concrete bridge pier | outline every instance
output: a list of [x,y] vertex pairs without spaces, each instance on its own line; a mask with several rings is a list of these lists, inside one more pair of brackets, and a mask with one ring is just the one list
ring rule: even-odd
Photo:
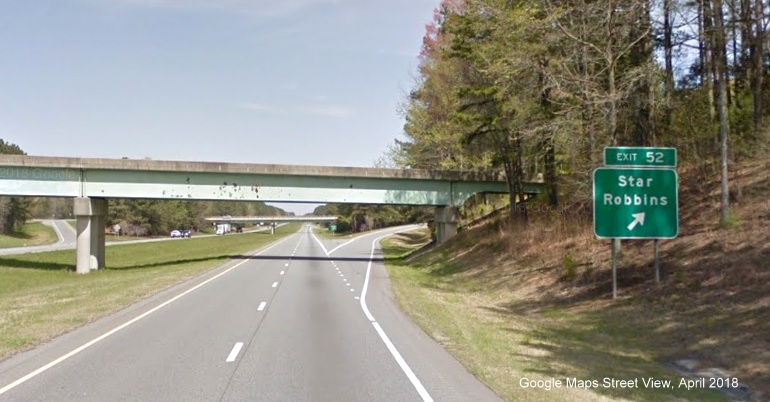
[[457,230],[459,218],[459,208],[452,206],[444,206],[442,207],[437,207],[435,213],[436,235],[437,243],[442,244],[457,234]]
[[86,274],[91,270],[105,267],[105,236],[104,231],[107,208],[107,204],[106,199],[83,197],[77,197],[74,201],[74,214],[77,219],[76,267],[77,274]]

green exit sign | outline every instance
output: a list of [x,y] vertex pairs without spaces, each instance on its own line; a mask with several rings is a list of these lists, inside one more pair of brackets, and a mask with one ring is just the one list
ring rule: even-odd
[[603,238],[643,239],[676,238],[679,229],[678,212],[678,177],[675,169],[623,168],[607,168],[597,168],[594,172],[594,226],[596,237]]
[[646,147],[606,147],[604,150],[604,164],[610,166],[627,166],[650,167],[677,167],[677,155],[676,148]]

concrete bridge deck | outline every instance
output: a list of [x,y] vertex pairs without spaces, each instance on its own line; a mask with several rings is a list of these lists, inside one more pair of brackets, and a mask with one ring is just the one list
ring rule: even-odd
[[[77,273],[85,273],[104,266],[104,229],[108,198],[136,198],[159,199],[258,201],[269,202],[391,204],[436,206],[437,241],[442,242],[456,234],[458,216],[457,207],[475,193],[508,193],[507,185],[500,174],[485,172],[467,172],[428,170],[258,164],[211,162],[161,161],[141,159],[118,159],[51,157],[19,155],[0,155],[0,195],[27,196],[75,197],[74,213],[77,217]],[[524,183],[525,193],[539,193],[546,190],[545,183]]]

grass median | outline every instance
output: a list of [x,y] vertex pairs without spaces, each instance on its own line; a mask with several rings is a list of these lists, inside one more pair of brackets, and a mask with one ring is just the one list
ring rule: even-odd
[[[702,389],[687,390],[677,386],[681,378],[654,358],[656,337],[651,317],[640,317],[638,310],[623,306],[601,311],[582,310],[568,307],[555,307],[535,312],[530,309],[510,306],[526,306],[529,300],[518,300],[517,293],[490,285],[483,278],[461,274],[474,261],[448,258],[463,253],[463,245],[452,249],[440,248],[408,259],[410,252],[428,243],[428,231],[417,231],[394,236],[382,242],[393,290],[402,309],[428,334],[447,349],[475,375],[507,401],[548,401],[649,400],[672,401],[676,400],[719,401],[728,399],[722,394]],[[642,383],[650,378],[673,381],[670,387],[658,388]],[[605,380],[637,380],[634,387],[620,387],[621,383],[605,384]],[[569,387],[566,379],[583,380]],[[555,385],[556,380],[561,381],[561,388]],[[518,280],[512,276],[509,281]]]
[[299,224],[289,224],[277,228],[275,236],[265,233],[252,233],[202,238],[180,239],[158,242],[110,246],[106,248],[107,268],[82,275],[74,274],[75,256],[74,250],[0,257],[0,360],[4,358],[125,307],[141,299],[201,274],[226,262],[233,257],[266,245],[297,231]]
[[17,231],[11,234],[0,236],[0,248],[8,248],[32,246],[42,245],[55,243],[58,239],[54,229],[39,222],[32,222],[24,225]]

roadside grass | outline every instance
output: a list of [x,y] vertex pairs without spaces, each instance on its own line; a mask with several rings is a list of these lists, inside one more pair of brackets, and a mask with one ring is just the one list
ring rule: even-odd
[[0,248],[9,248],[41,245],[50,244],[57,242],[58,238],[54,229],[39,222],[31,222],[22,226],[20,230],[8,235],[0,235]]
[[[409,258],[410,253],[426,244],[428,233],[424,231],[393,236],[382,242],[393,290],[402,309],[427,333],[458,358],[470,372],[486,383],[506,401],[594,401],[598,400],[669,401],[683,400],[712,401],[728,400],[723,394],[697,389],[689,390],[677,388],[682,377],[658,361],[660,349],[656,343],[660,341],[658,311],[639,308],[631,302],[609,303],[597,309],[587,308],[572,304],[554,304],[545,306],[506,287],[491,283],[476,271],[475,263],[483,263],[478,256],[457,255],[467,250],[467,239],[460,239],[454,247],[441,247]],[[599,382],[593,389],[567,388],[565,382],[567,378]],[[637,388],[604,387],[604,378],[619,380],[637,380]],[[672,381],[670,389],[646,387],[642,381],[647,378]],[[545,381],[538,387],[523,387],[520,382],[524,379]],[[545,386],[549,380],[560,380],[563,387],[547,390]],[[508,281],[524,280],[509,276]]]
[[327,239],[350,239],[356,236],[352,233],[335,233],[330,230],[323,227],[319,225],[313,225],[313,230],[314,234],[320,238]]
[[106,248],[106,268],[86,275],[78,275],[73,272],[75,254],[73,250],[0,257],[0,359],[32,347],[42,342],[130,305],[139,300],[201,274],[245,253],[273,242],[297,230],[299,225],[286,225],[276,229],[276,235],[257,233],[162,242],[120,245]]

